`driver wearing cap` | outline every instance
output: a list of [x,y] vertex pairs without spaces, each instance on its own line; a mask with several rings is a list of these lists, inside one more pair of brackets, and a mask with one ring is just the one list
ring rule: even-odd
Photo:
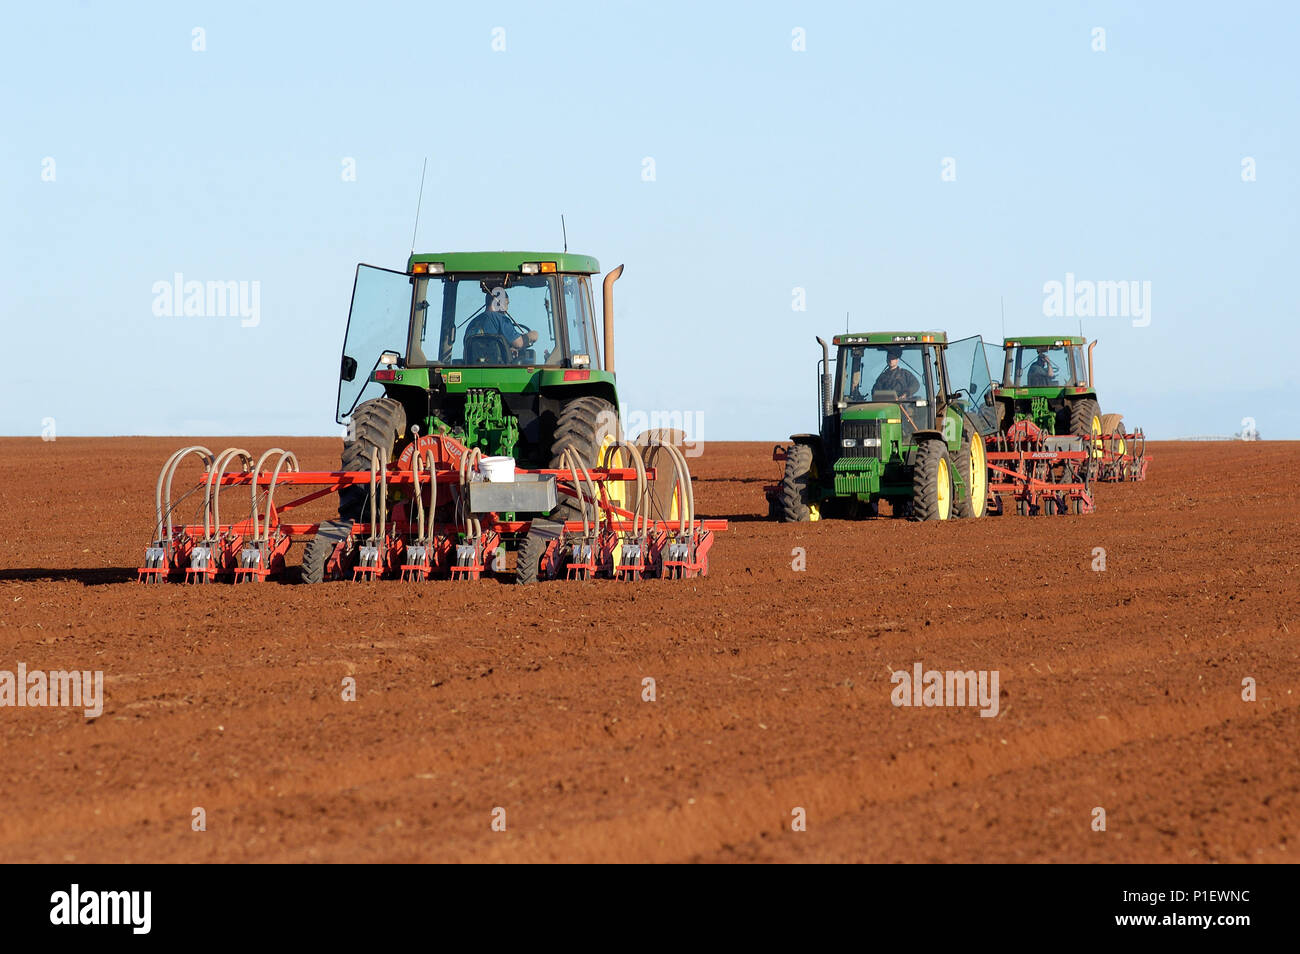
[[887,366],[878,377],[873,386],[873,391],[894,391],[898,400],[908,400],[920,389],[918,379],[906,369],[900,366],[902,348],[894,346],[886,348]]
[[1056,368],[1051,362],[1048,352],[1048,348],[1040,346],[1037,350],[1037,359],[1030,366],[1028,370],[1028,387],[1050,387],[1056,385]]
[[467,330],[466,338],[478,335],[494,335],[504,339],[514,354],[526,347],[525,338],[529,346],[538,340],[538,333],[532,329],[522,333],[508,313],[509,303],[508,295],[503,287],[497,286],[487,293],[484,313],[474,319]]

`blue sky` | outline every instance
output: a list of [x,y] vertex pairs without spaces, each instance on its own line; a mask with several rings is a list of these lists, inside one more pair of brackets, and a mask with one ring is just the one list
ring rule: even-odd
[[[1002,298],[1008,333],[1078,333],[1078,320],[1044,316],[1044,283],[1066,279],[1151,282],[1149,326],[1124,317],[1085,318],[1083,332],[1096,339],[1100,402],[1156,437],[1234,433],[1251,416],[1264,438],[1297,438],[1297,157],[1299,7],[1281,3],[770,4],[310,4],[113,4],[93,2],[13,6],[0,39],[4,135],[0,139],[0,315],[5,337],[0,434],[37,435],[52,417],[60,434],[331,434],[340,349],[356,262],[402,268],[410,242],[421,161],[429,157],[418,249],[559,248],[562,211],[572,249],[627,268],[617,288],[619,387],[629,410],[691,411],[704,439],[774,440],[815,428],[817,335],[853,330],[935,329],[1000,338]],[[179,273],[188,280],[259,282],[260,320],[155,315],[153,285]],[[805,289],[806,311],[792,310],[795,287]],[[1242,181],[1244,158],[1254,159],[1255,181]],[[803,29],[807,49],[792,50],[794,29]]]

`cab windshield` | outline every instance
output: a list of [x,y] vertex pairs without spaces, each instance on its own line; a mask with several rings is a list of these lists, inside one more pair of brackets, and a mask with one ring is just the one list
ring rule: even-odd
[[873,345],[841,347],[839,356],[840,392],[843,400],[849,403],[887,402],[889,403],[924,401],[934,392],[925,360],[924,345]]
[[420,277],[416,281],[411,337],[406,364],[410,366],[433,365],[461,366],[562,365],[565,357],[556,328],[556,302],[559,282],[556,276],[501,273]]
[[1087,372],[1082,345],[1038,346],[1020,345],[1006,347],[1003,387],[1059,387],[1088,385]]

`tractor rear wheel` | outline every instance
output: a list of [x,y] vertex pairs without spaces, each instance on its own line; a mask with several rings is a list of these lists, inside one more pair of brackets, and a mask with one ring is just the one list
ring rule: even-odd
[[[1102,416],[1101,421],[1101,429],[1103,434],[1110,435],[1123,435],[1123,414],[1110,413]],[[1110,455],[1118,458],[1124,456],[1127,452],[1126,442],[1122,436],[1114,436],[1104,442],[1104,446]]]
[[[350,440],[345,440],[340,469],[344,471],[370,471],[372,452],[377,449],[382,457],[394,458],[397,441],[406,433],[407,422],[405,409],[401,403],[386,397],[367,401],[355,408],[349,426]],[[365,522],[369,521],[369,487],[353,486],[339,490],[339,515],[342,520]]]
[[807,522],[819,520],[821,515],[821,507],[814,497],[817,473],[813,448],[803,444],[797,444],[788,448],[781,488],[781,518],[783,522]]
[[345,539],[350,534],[353,524],[351,520],[323,521],[319,526],[316,534],[306,545],[302,559],[301,578],[302,583],[320,583],[325,581],[327,563],[339,542]]
[[917,451],[913,474],[913,491],[911,519],[921,521],[950,519],[952,511],[953,488],[951,473],[951,461],[946,447],[940,439],[930,439],[922,442]]
[[1070,416],[1070,433],[1087,440],[1095,455],[1100,453],[1100,435],[1102,434],[1101,415],[1098,402],[1092,397],[1071,402],[1069,406]]
[[558,468],[565,448],[573,448],[587,468],[599,467],[599,458],[604,446],[613,441],[619,439],[617,411],[612,404],[602,398],[587,396],[571,400],[563,406],[557,419],[552,445],[550,468]]
[[984,516],[987,508],[988,480],[988,469],[984,442],[969,419],[963,421],[963,438],[957,457],[957,468],[967,491],[966,498],[955,502],[956,515],[961,518],[978,518]]
[[[620,439],[617,411],[607,400],[592,396],[584,396],[569,401],[561,409],[555,428],[549,467],[553,469],[562,468],[565,449],[573,449],[584,466],[594,468],[600,465],[600,458],[605,447]],[[524,585],[538,582],[539,564],[550,539],[530,532],[521,542],[516,555],[516,582]],[[570,498],[564,495],[558,507],[546,518],[558,522],[581,519],[580,507]]]

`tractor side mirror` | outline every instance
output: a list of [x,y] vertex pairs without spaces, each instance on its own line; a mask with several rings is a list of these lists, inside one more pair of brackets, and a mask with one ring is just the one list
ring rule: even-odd
[[352,382],[355,378],[358,366],[355,358],[345,355],[342,359],[340,378],[343,382]]

